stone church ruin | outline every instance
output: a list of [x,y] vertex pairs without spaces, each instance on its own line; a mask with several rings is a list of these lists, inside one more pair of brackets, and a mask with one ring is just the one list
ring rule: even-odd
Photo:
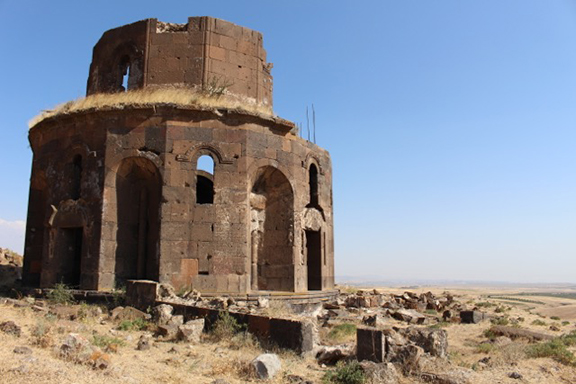
[[[40,119],[28,132],[33,155],[23,274],[26,285],[48,287],[60,282],[84,290],[110,290],[132,279],[147,279],[209,293],[248,294],[262,292],[302,293],[334,291],[334,267],[331,160],[328,152],[295,134],[295,124],[272,115],[272,77],[260,33],[212,17],[190,17],[187,24],[171,24],[149,19],[106,31],[93,49],[84,107],[66,107]],[[200,95],[190,103],[170,99],[172,94],[182,98],[189,94]],[[165,99],[146,98],[165,92]],[[109,102],[119,95],[127,98],[120,102]]]

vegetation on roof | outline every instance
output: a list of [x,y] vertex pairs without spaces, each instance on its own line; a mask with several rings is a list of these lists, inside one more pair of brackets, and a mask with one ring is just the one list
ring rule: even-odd
[[79,112],[93,110],[119,109],[160,105],[168,105],[186,108],[213,109],[230,109],[266,117],[275,117],[270,106],[261,105],[250,99],[228,94],[224,95],[197,90],[193,88],[179,87],[171,87],[167,88],[148,88],[116,93],[96,94],[84,97],[61,104],[50,110],[45,110],[29,122],[30,129],[47,118]]

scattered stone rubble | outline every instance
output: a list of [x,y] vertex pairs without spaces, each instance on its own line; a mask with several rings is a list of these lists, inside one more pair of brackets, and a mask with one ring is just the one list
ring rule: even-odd
[[24,257],[8,249],[0,248],[0,288],[6,288],[13,287],[17,281],[21,279],[22,275],[23,258]]
[[[320,366],[332,366],[341,361],[359,360],[366,374],[375,382],[397,383],[401,375],[416,375],[431,382],[452,383],[450,375],[425,372],[423,368],[429,359],[447,359],[448,340],[446,331],[437,327],[430,327],[442,321],[469,323],[483,321],[487,316],[474,308],[470,310],[447,293],[437,296],[429,292],[419,295],[408,292],[401,295],[381,293],[375,290],[361,291],[351,294],[342,294],[335,300],[313,308],[299,314],[282,313],[284,317],[307,318],[313,317],[317,319],[313,355]],[[163,285],[159,297],[175,304],[160,304],[153,307],[147,313],[129,306],[119,306],[106,313],[99,309],[91,310],[89,315],[104,323],[108,321],[119,322],[146,320],[154,325],[134,342],[134,349],[138,351],[149,350],[155,343],[168,341],[194,344],[199,342],[207,326],[204,318],[193,318],[176,315],[173,307],[179,303],[217,310],[226,309],[233,312],[270,316],[270,310],[275,308],[268,299],[262,298],[248,302],[228,297],[204,298],[196,291],[186,292],[187,298],[178,297],[170,286]],[[111,356],[94,345],[77,333],[69,333],[56,347],[57,353],[61,358],[90,366],[96,369],[107,369],[112,362]],[[17,307],[27,307],[55,316],[63,322],[81,319],[86,308],[81,306],[48,305],[41,300],[27,299],[19,300],[2,298],[0,302],[11,304]],[[338,345],[324,345],[318,336],[322,328],[330,329],[340,323],[357,324],[356,340]],[[277,355],[265,354],[255,358],[250,364],[255,375],[262,379],[272,378],[280,370],[281,362]],[[21,330],[15,322],[5,322],[0,325],[0,331],[19,337]],[[509,327],[494,327],[504,336],[515,337]],[[19,349],[13,353],[27,354],[27,350]],[[539,335],[531,334],[522,336],[538,339]],[[305,384],[306,380],[296,381]]]

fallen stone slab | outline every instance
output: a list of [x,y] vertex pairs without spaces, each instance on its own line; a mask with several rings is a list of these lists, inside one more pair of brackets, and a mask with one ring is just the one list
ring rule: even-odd
[[423,324],[426,320],[426,316],[414,310],[410,309],[400,309],[389,314],[393,317],[398,320],[403,321],[414,324]]
[[112,320],[125,321],[133,321],[139,319],[147,319],[151,316],[135,308],[127,306],[129,307],[118,307],[114,308],[111,312],[111,316],[110,316]]
[[407,340],[420,347],[427,353],[433,356],[443,358],[447,357],[448,341],[448,336],[446,330],[410,327],[405,329],[394,329]]
[[32,350],[29,348],[25,346],[16,346],[13,351],[16,354],[32,354]]
[[[300,320],[296,319],[286,319],[229,311],[225,311],[231,316],[241,325],[245,325],[248,331],[261,341],[272,342],[282,348],[290,349],[300,353],[306,353],[312,351],[315,345],[318,337],[315,325],[312,321],[305,319]],[[198,318],[204,318],[206,321],[206,329],[210,330],[213,325],[218,319],[221,313],[226,312],[221,310],[171,302],[164,302],[173,306],[175,315],[183,315],[186,320]]]
[[511,339],[524,338],[528,339],[532,341],[550,340],[554,338],[554,336],[542,333],[531,331],[524,329],[505,326],[494,326],[489,329],[497,336],[505,336],[511,338]]
[[79,315],[79,306],[74,306],[58,305],[50,308],[49,313],[55,316],[61,320],[76,320]]
[[178,332],[178,326],[176,325],[172,325],[169,324],[165,325],[159,325],[157,328],[156,335],[161,337],[164,339],[171,339],[175,338]]

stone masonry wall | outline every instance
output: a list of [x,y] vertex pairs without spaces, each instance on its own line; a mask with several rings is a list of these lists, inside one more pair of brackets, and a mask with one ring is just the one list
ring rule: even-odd
[[[252,252],[250,196],[260,170],[269,167],[284,175],[294,196],[291,209],[292,221],[285,234],[279,234],[289,248],[288,265],[291,277],[281,290],[302,292],[307,290],[305,240],[302,232],[306,229],[320,230],[322,234],[322,289],[333,288],[333,249],[331,185],[331,166],[328,154],[314,145],[287,133],[290,129],[272,121],[239,114],[220,116],[208,111],[180,110],[167,107],[78,114],[42,122],[29,133],[35,155],[26,256],[30,278],[35,275],[31,265],[42,260],[40,285],[49,286],[58,281],[61,265],[53,261],[53,255],[64,252],[58,246],[60,228],[83,228],[84,234],[82,249],[80,287],[92,289],[110,289],[119,283],[118,277],[151,278],[178,286],[190,286],[206,292],[251,292],[251,260]],[[145,170],[131,170],[136,184],[148,174],[157,174],[161,197],[149,210],[156,209],[158,213],[157,243],[146,245],[145,258],[154,260],[146,265],[157,265],[156,275],[119,268],[119,262],[141,251],[135,247],[125,252],[118,246],[127,241],[117,238],[122,231],[119,227],[118,182],[128,175],[119,175],[122,164],[140,158],[135,164]],[[212,204],[196,204],[196,161],[202,155],[210,155],[214,161],[214,200]],[[64,170],[69,169],[76,153],[82,153],[82,198],[75,200],[69,197],[72,176]],[[306,207],[310,200],[308,168],[313,161],[319,168],[319,204],[324,212]],[[67,151],[74,141],[82,142],[77,151]],[[52,222],[50,205],[54,205],[59,211]],[[264,266],[259,265],[262,279],[274,277],[265,273]],[[44,238],[38,238],[38,233],[45,233]],[[43,244],[42,251],[34,242]]]
[[[32,169],[23,276],[27,283],[48,288],[61,281],[75,288],[105,290],[123,286],[129,279],[145,279],[210,293],[299,292],[330,290],[334,288],[334,264],[331,161],[327,151],[292,134],[294,124],[280,118],[225,109],[207,110],[171,106],[159,103],[151,107],[123,106],[122,110],[111,107],[58,115],[44,119],[30,130],[29,138],[34,155]],[[190,17],[187,24],[171,24],[149,19],[106,31],[94,48],[87,89],[87,95],[160,87],[190,87],[212,94],[218,92],[272,109],[272,80],[261,33],[210,17]],[[212,158],[214,169],[208,172],[197,165],[201,156]]]
[[123,76],[130,66],[128,85],[129,89],[158,86],[192,86],[215,91],[222,87],[232,94],[242,97],[248,102],[252,101],[272,107],[272,78],[270,73],[271,65],[266,62],[266,53],[262,45],[262,35],[258,32],[221,20],[210,17],[190,17],[187,24],[171,24],[160,22],[155,19],[148,19],[107,31],[94,48],[87,89],[87,94],[123,91],[122,84]]

